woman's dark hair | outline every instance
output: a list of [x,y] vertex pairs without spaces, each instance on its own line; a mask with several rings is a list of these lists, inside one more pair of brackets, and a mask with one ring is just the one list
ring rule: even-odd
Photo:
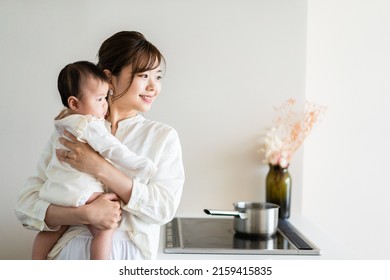
[[81,87],[83,83],[87,79],[91,77],[103,82],[108,82],[108,79],[104,72],[100,69],[94,64],[90,62],[86,61],[76,61],[78,62],[71,63],[65,66],[59,73],[57,85],[59,93],[60,93],[62,102],[64,106],[68,107],[68,99],[70,96],[74,96],[80,100],[82,92]]
[[[103,70],[108,69],[113,76],[118,76],[121,70],[125,67],[132,65],[131,75],[129,85],[130,86],[136,74],[146,71],[154,69],[163,63],[165,66],[165,60],[163,56],[157,48],[145,38],[143,34],[135,31],[121,31],[111,36],[103,42],[98,52],[98,67]],[[125,93],[119,93],[119,96],[115,96],[115,100]]]

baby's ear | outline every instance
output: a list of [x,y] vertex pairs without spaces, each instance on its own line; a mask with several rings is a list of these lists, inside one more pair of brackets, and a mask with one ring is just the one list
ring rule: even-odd
[[79,106],[79,104],[77,103],[79,103],[78,99],[74,96],[70,96],[68,99],[68,105],[71,110],[76,111],[77,111],[77,110]]

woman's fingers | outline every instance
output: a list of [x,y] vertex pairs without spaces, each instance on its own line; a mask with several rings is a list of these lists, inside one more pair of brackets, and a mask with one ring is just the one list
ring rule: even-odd
[[74,161],[78,161],[79,159],[83,154],[83,149],[85,149],[85,143],[83,142],[78,141],[78,140],[73,134],[66,130],[64,132],[64,136],[59,138],[60,143],[67,149],[57,149],[56,152],[57,157],[61,160],[65,161],[69,163],[69,159],[73,160]]
[[75,150],[77,141],[78,141],[76,137],[71,133],[69,131],[65,130],[64,133],[64,137],[60,137],[59,139],[60,143],[66,147],[68,149],[57,149],[56,152],[57,157],[59,160],[66,161],[71,158],[72,152],[73,151]]
[[73,152],[75,144],[78,142],[77,138],[71,133],[65,130],[64,132],[64,136],[66,137],[60,137],[59,139],[60,143]]
[[119,200],[118,196],[114,193],[105,193],[104,196],[109,200],[113,201],[117,201]]
[[64,132],[64,136],[66,136],[71,142],[76,143],[74,142],[78,141],[76,137],[71,133],[69,131],[65,130]]
[[69,160],[70,152],[70,151],[62,149],[56,149],[56,155],[59,160],[66,161],[68,158]]
[[95,200],[88,204],[89,212],[88,210],[89,216],[89,220],[92,225],[100,229],[116,229],[121,219],[121,214],[122,210],[120,209],[120,205],[119,201],[115,201],[117,198],[116,194],[110,193],[100,195],[100,196]]

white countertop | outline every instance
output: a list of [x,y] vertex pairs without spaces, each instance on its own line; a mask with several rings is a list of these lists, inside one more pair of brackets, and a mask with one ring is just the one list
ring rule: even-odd
[[180,254],[164,253],[163,248],[165,235],[164,231],[164,227],[162,227],[160,238],[160,245],[157,259],[162,260],[202,260],[206,259],[213,260],[229,260],[233,259],[240,260],[290,260],[292,259],[297,260],[342,260],[346,259],[350,260],[359,259],[339,242],[320,230],[313,224],[301,217],[289,218],[289,222],[303,234],[310,241],[320,248],[320,255],[260,255],[224,254]]

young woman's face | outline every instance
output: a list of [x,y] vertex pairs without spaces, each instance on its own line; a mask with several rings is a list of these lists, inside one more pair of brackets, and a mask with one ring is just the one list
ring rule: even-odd
[[140,112],[146,112],[150,110],[151,106],[155,99],[161,91],[161,78],[162,72],[160,67],[140,73],[137,73],[134,78],[130,87],[129,85],[131,74],[131,66],[124,67],[119,75],[113,77],[112,82],[115,94],[120,94],[124,92],[124,95],[114,102],[114,106],[121,108],[127,112],[130,112],[132,116]]
[[107,112],[108,106],[106,99],[108,93],[109,87],[108,83],[92,78],[88,78],[86,82],[83,85],[82,92],[82,96],[79,100],[77,113],[85,115],[90,114],[99,118],[101,118],[105,116]]

